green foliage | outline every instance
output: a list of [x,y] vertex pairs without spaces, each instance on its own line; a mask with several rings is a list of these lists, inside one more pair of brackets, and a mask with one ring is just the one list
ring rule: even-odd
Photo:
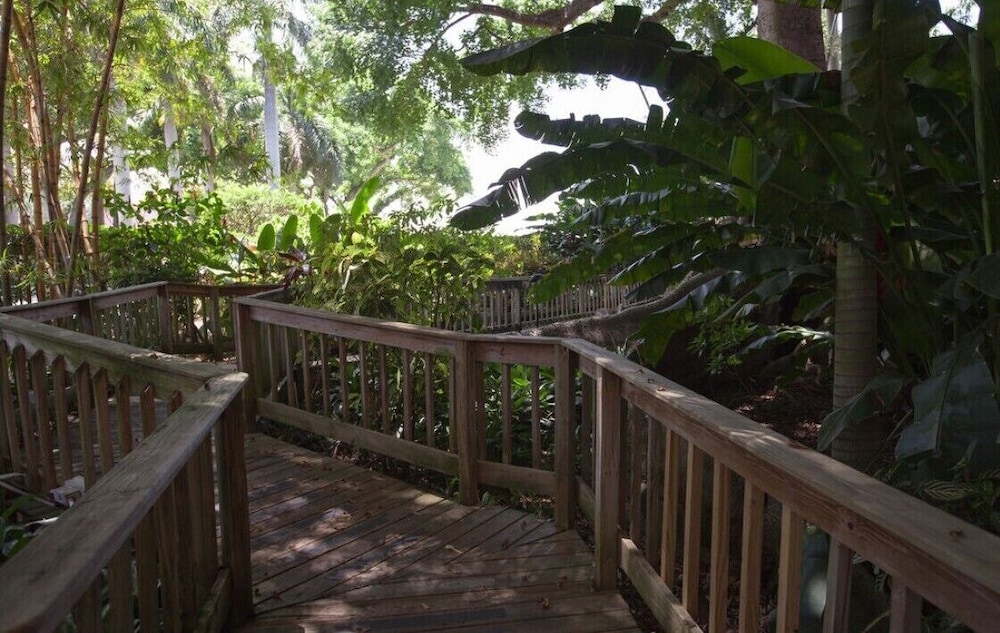
[[[1000,351],[996,242],[1000,213],[992,183],[998,178],[995,156],[1000,155],[1000,71],[992,54],[1000,44],[984,19],[984,55],[976,55],[974,29],[945,18],[950,35],[930,38],[929,29],[943,17],[930,5],[912,0],[877,1],[872,31],[850,73],[860,95],[843,113],[839,72],[815,72],[799,59],[767,43],[743,38],[718,43],[716,57],[693,50],[657,24],[639,21],[636,8],[619,8],[613,18],[469,57],[464,63],[478,74],[549,72],[606,73],[655,88],[670,110],[653,105],[645,122],[590,117],[559,122],[531,112],[519,116],[519,132],[566,148],[562,153],[546,152],[503,174],[497,188],[459,212],[452,223],[467,229],[487,225],[553,193],[562,192],[562,205],[573,210],[577,255],[537,286],[541,295],[601,272],[616,271],[616,281],[640,284],[637,295],[654,297],[691,274],[720,268],[728,271],[692,289],[680,302],[652,318],[642,332],[647,360],[654,362],[672,334],[692,323],[713,323],[699,341],[706,348],[734,346],[742,317],[779,306],[783,318],[775,329],[746,344],[745,351],[795,336],[809,346],[830,343],[834,242],[856,236],[862,216],[874,221],[880,241],[872,247],[861,246],[879,271],[879,334],[884,374],[846,407],[827,418],[821,439],[825,446],[841,430],[880,411],[914,416],[898,440],[897,455],[911,468],[940,473],[966,454],[967,478],[1000,461],[998,392]],[[724,317],[739,320],[713,334],[716,318],[698,314],[719,293],[732,298]]]
[[272,189],[265,185],[243,185],[222,180],[217,186],[215,194],[227,210],[225,218],[226,226],[233,234],[248,237],[257,235],[264,224],[293,215],[303,216],[321,211],[318,204],[300,195],[284,189]]
[[122,225],[107,228],[100,233],[102,262],[101,271],[110,287],[122,287],[155,281],[195,281],[202,277],[204,266],[212,262],[225,259],[230,247],[230,237],[223,224],[226,209],[215,195],[178,194],[169,189],[151,190],[139,205],[133,207],[114,195],[106,205],[113,215],[139,223],[134,226]]
[[699,314],[698,332],[689,344],[689,348],[706,362],[709,373],[715,375],[722,373],[724,369],[738,365],[743,361],[739,354],[748,339],[759,331],[760,326],[754,323],[744,315],[738,314],[732,318],[720,319],[720,315],[725,314],[732,303],[732,299],[722,296],[713,296]]
[[310,224],[313,274],[299,291],[298,300],[306,305],[321,306],[332,311],[421,324],[448,327],[468,321],[476,294],[492,275],[496,253],[510,250],[501,239],[489,234],[471,236],[436,222],[447,209],[427,210],[420,208],[381,217],[371,210],[380,187],[378,180],[371,180],[363,187],[350,208]]

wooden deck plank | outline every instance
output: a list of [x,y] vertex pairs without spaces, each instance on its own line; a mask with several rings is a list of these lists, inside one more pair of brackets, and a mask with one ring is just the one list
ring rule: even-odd
[[603,632],[639,630],[621,597],[612,592],[594,593],[594,556],[575,532],[558,529],[553,522],[509,508],[464,506],[434,494],[418,491],[400,481],[261,436],[248,437],[248,478],[254,482],[250,499],[253,573],[256,615],[241,631],[451,631],[466,633],[551,630]]

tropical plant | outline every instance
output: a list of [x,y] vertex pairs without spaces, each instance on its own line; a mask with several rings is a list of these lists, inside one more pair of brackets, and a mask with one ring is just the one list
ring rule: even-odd
[[325,218],[311,217],[309,229],[315,273],[299,291],[298,301],[339,312],[441,327],[452,327],[469,322],[472,303],[478,291],[491,276],[495,252],[514,248],[487,234],[472,237],[449,227],[440,226],[435,222],[448,208],[426,210],[418,207],[382,217],[373,212],[372,204],[380,185],[379,179],[372,179],[363,187],[350,208]]
[[[1000,459],[998,390],[997,233],[996,182],[1000,111],[995,8],[983,5],[979,32],[913,0],[877,1],[871,36],[862,40],[859,63],[850,69],[859,97],[845,114],[841,110],[840,73],[821,71],[773,45],[744,37],[717,42],[711,56],[689,48],[658,24],[640,20],[639,9],[619,7],[612,19],[466,58],[465,65],[478,74],[545,72],[607,73],[656,88],[670,110],[653,105],[646,122],[592,117],[559,121],[526,111],[516,120],[520,133],[567,148],[561,153],[544,153],[503,174],[498,187],[454,216],[453,224],[465,228],[484,226],[559,191],[582,222],[614,228],[599,238],[597,247],[555,270],[538,288],[552,294],[595,272],[618,269],[616,281],[641,284],[637,292],[654,296],[693,272],[724,269],[660,316],[644,331],[646,360],[656,360],[666,338],[689,322],[710,294],[724,292],[735,299],[725,316],[741,315],[781,301],[795,318],[771,335],[801,333],[806,341],[829,341],[835,241],[854,243],[879,272],[879,333],[881,374],[867,391],[827,420],[821,440],[824,447],[840,432],[913,390],[912,399],[901,404],[915,415],[897,442],[896,456],[947,470],[969,451],[968,466],[976,472]],[[859,217],[873,222],[878,239],[873,248],[852,240],[860,233]],[[942,20],[951,34],[930,38],[930,28]]]

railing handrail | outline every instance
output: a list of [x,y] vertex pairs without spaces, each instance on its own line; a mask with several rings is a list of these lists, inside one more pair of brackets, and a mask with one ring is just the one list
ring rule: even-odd
[[194,393],[169,417],[163,427],[141,443],[93,486],[79,501],[21,551],[14,564],[4,567],[4,581],[0,586],[0,631],[53,631],[132,533],[219,420],[223,412],[238,396],[248,376],[235,373],[215,377]]
[[154,385],[159,393],[169,393],[178,390],[186,393],[200,389],[206,382],[228,372],[212,365],[182,358],[139,349],[119,342],[96,338],[30,321],[10,314],[0,314],[0,338],[22,343],[31,355],[41,350],[47,357],[62,356],[72,370],[85,363],[106,367],[112,380],[127,374],[136,381]]
[[[598,469],[592,493],[580,482],[581,503],[594,507],[599,584],[613,582],[618,565],[631,565],[631,542],[619,533],[619,476],[602,474],[602,470],[614,470],[625,449],[621,444],[622,402],[633,406],[656,423],[689,443],[689,449],[711,457],[723,470],[745,478],[746,484],[782,502],[792,530],[804,519],[829,534],[839,548],[858,552],[898,579],[905,605],[908,590],[923,597],[975,629],[988,630],[1000,617],[1000,538],[788,439],[603,348],[575,339],[468,334],[280,304],[253,297],[236,298],[237,334],[251,362],[253,353],[249,327],[256,322],[433,354],[453,357],[457,398],[454,419],[458,454],[448,458],[457,461],[463,502],[474,500],[481,469],[489,467],[495,475],[498,464],[489,464],[481,459],[475,428],[476,363],[493,362],[556,367],[556,431],[572,420],[573,401],[568,397],[577,368],[596,384],[597,421],[594,430]],[[556,473],[518,466],[520,481],[531,479],[523,474],[544,472],[543,486],[564,498],[556,499],[557,514],[566,520],[567,475],[573,465],[566,452],[574,446],[564,430],[555,445]],[[70,340],[51,335],[53,343],[68,344]],[[385,434],[384,443],[405,441]],[[648,568],[640,572],[652,578],[657,575]],[[280,405],[271,408],[280,412],[291,407]]]
[[[581,369],[587,373],[609,372],[621,381],[621,398],[636,404],[659,424],[668,418],[673,429],[727,467],[839,541],[893,575],[906,579],[908,586],[976,630],[986,630],[1000,619],[1000,538],[818,452],[804,446],[635,363],[585,341],[570,338],[563,344],[579,356]],[[619,550],[616,535],[614,549]]]
[[[905,582],[907,587],[974,628],[985,630],[1000,618],[1000,542],[999,538],[817,452],[800,445],[631,361],[582,340],[460,333],[330,313],[252,299],[239,299],[236,306],[250,309],[250,319],[301,330],[351,338],[413,350],[447,351],[456,358],[458,394],[471,394],[476,387],[471,362],[494,362],[557,365],[556,383],[571,384],[563,374],[575,366],[597,383],[598,419],[605,416],[605,433],[595,424],[598,463],[614,463],[622,453],[620,425],[622,408],[610,400],[630,403],[744,480],[781,502],[793,515],[816,525],[843,546],[857,552]],[[624,548],[632,541],[621,540],[618,530],[618,482],[595,495],[598,530],[595,557],[612,562],[610,587]],[[477,452],[478,440],[469,436],[475,414],[472,406],[463,405],[457,416],[459,479],[472,476],[474,489],[478,470],[487,464],[476,454],[471,459],[462,452]],[[556,420],[557,428],[573,407],[564,394]],[[556,472],[547,489],[564,490],[565,472]],[[461,494],[464,501],[477,498],[468,489]],[[567,460],[557,454],[557,471]],[[557,441],[557,452],[567,446]],[[388,435],[387,441],[405,441]]]

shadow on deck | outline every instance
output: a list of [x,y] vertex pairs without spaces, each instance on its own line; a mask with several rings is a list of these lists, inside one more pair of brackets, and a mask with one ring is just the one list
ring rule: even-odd
[[639,631],[623,599],[616,593],[594,593],[593,554],[573,530],[558,530],[551,521],[500,506],[468,507],[412,487],[396,479],[329,458],[262,435],[250,435],[247,442],[253,580],[256,617],[240,628],[249,631],[535,631],[545,629],[565,631]]

